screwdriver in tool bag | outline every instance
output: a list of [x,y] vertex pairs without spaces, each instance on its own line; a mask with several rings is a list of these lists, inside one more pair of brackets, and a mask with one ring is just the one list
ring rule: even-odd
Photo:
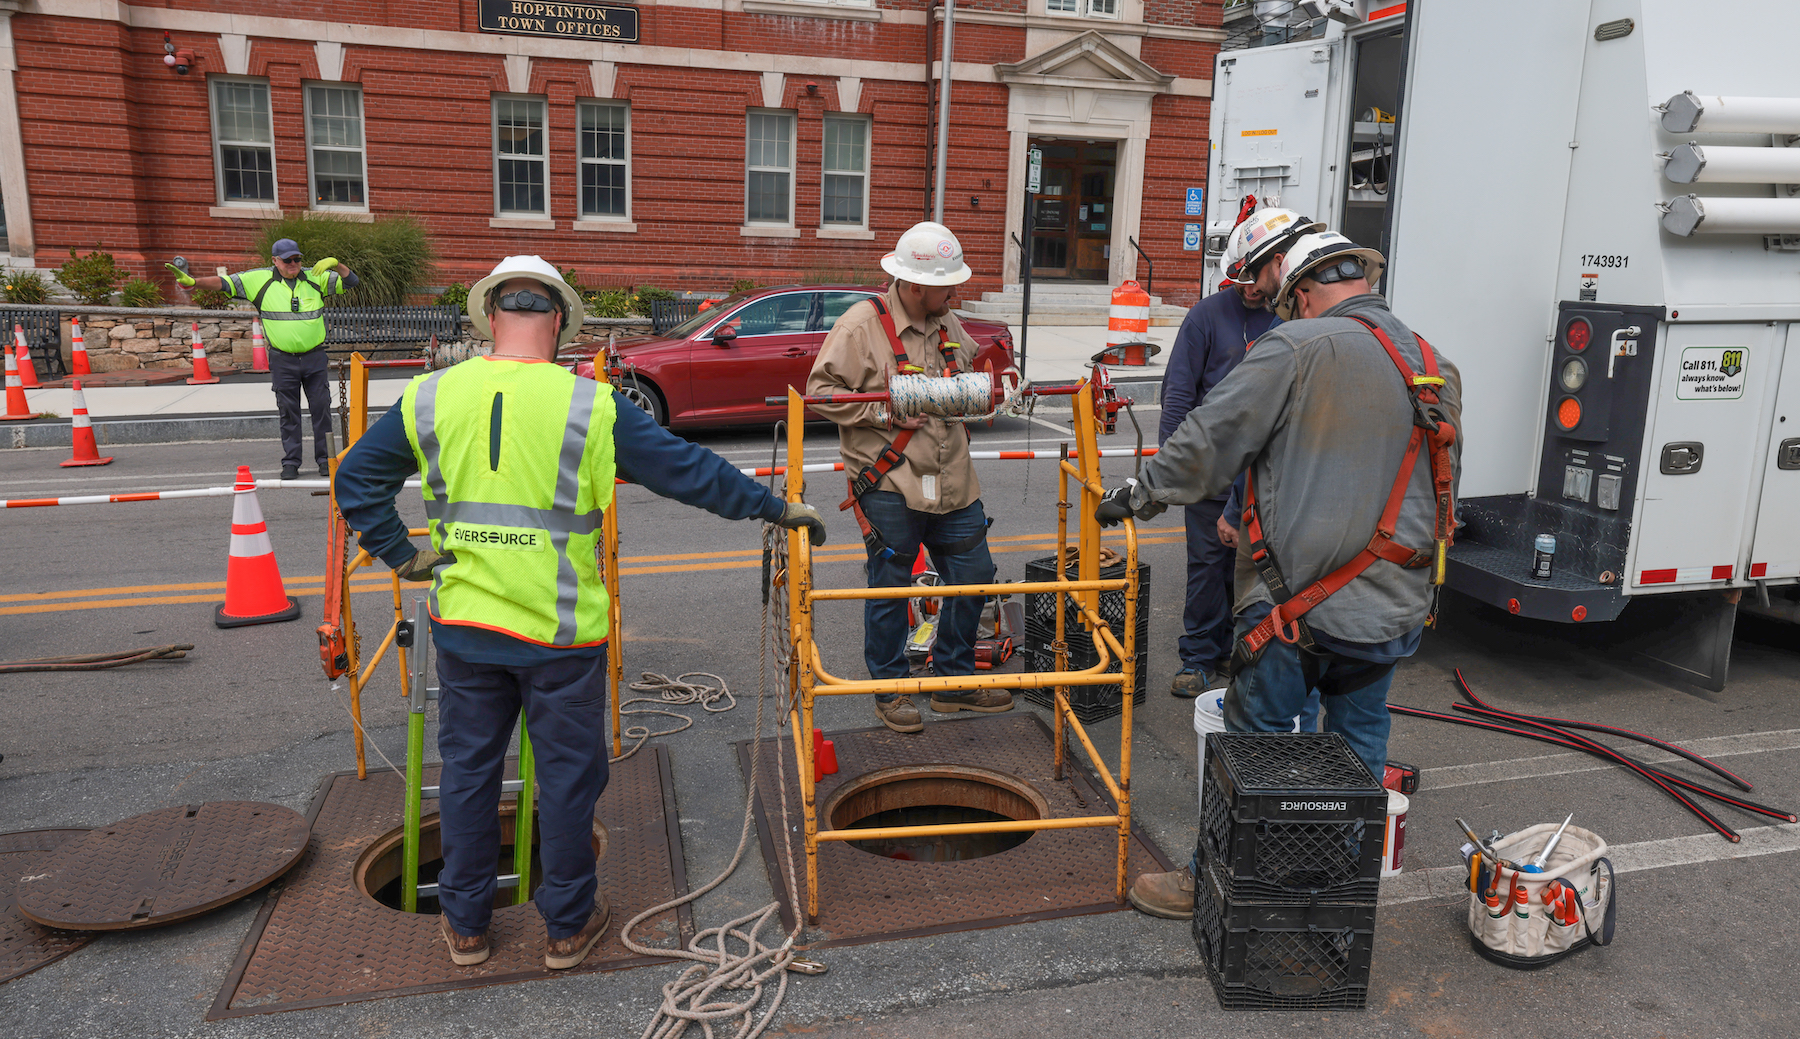
[[1524,867],[1527,872],[1542,872],[1548,861],[1551,854],[1559,842],[1564,832],[1572,819],[1572,812],[1549,840],[1544,848],[1532,862]]

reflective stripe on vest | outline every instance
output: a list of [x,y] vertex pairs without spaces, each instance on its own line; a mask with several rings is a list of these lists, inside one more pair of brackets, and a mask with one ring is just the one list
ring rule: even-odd
[[[536,643],[562,647],[599,644],[607,635],[607,596],[594,561],[603,512],[613,497],[613,397],[600,394],[598,384],[551,365],[498,362],[481,359],[415,379],[404,396],[407,431],[423,476],[422,489],[434,549],[456,553],[457,563],[438,571],[430,596],[432,615],[443,622],[484,627]],[[489,468],[491,408],[495,395],[514,398],[503,404],[502,465]]]
[[[254,301],[260,291],[262,296],[258,310],[265,329],[265,337],[269,346],[286,353],[306,353],[322,344],[326,335],[324,320],[324,291],[303,271],[291,286],[269,269],[232,274],[230,282],[236,296]],[[296,293],[303,310],[292,309]],[[254,275],[267,275],[267,281],[258,281]],[[328,280],[325,292],[331,288]]]

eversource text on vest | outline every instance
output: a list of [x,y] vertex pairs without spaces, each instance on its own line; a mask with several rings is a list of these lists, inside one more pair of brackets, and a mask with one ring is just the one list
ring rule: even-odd
[[453,544],[515,551],[540,551],[546,546],[542,531],[527,529],[478,527],[457,525],[451,529],[450,537]]

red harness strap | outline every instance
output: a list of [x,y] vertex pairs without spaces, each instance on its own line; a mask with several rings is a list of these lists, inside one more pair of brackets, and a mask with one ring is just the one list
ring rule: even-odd
[[[874,552],[892,554],[861,510],[859,500],[862,495],[876,488],[889,471],[905,462],[904,451],[915,433],[914,429],[902,429],[890,444],[886,445],[871,464],[849,478],[849,495],[838,510],[852,510],[861,530],[866,545]],[[869,297],[896,357],[896,373],[921,374],[924,369],[910,361],[892,315],[880,297]],[[944,359],[946,374],[956,374],[955,348],[950,345],[946,329],[940,326],[938,330],[940,351]]]
[[1273,638],[1310,647],[1313,641],[1300,617],[1352,581],[1379,558],[1408,569],[1424,568],[1433,562],[1434,551],[1411,549],[1392,540],[1421,446],[1429,445],[1436,505],[1434,537],[1437,568],[1433,583],[1442,584],[1445,551],[1452,538],[1454,468],[1448,449],[1455,440],[1455,430],[1436,407],[1441,403],[1436,387],[1443,385],[1430,344],[1417,335],[1426,374],[1415,373],[1382,329],[1358,317],[1380,342],[1402,376],[1414,411],[1414,424],[1403,459],[1375,531],[1362,551],[1336,570],[1296,593],[1290,593],[1264,535],[1255,501],[1253,477],[1247,472],[1244,520],[1251,556],[1276,603],[1272,612],[1240,640],[1252,661]]

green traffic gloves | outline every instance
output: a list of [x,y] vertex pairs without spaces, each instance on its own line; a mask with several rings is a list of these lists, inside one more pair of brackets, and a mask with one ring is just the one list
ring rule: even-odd
[[176,279],[179,283],[185,287],[192,287],[196,284],[194,278],[181,268],[177,267],[172,263],[165,263],[165,267],[173,271]]
[[315,278],[322,278],[324,274],[337,266],[339,262],[335,257],[327,257],[316,262],[311,268],[311,272]]

